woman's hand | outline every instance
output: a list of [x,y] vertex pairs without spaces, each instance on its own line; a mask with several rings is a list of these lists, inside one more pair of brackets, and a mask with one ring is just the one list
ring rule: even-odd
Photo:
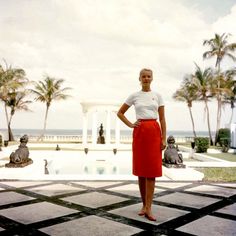
[[134,128],[139,126],[140,125],[140,121],[138,119],[136,122],[132,124],[131,128]]
[[166,147],[166,140],[164,140],[166,139],[162,140],[161,145],[161,150],[164,150]]

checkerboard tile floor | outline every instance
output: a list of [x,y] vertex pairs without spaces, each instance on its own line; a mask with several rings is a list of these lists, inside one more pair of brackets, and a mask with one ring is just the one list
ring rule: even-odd
[[149,221],[144,217],[138,216],[137,214],[141,207],[141,199],[139,195],[138,185],[136,181],[8,181],[0,180],[0,235],[63,235],[88,236],[92,235],[101,236],[119,235],[121,236],[138,235],[142,236],[157,235],[228,235],[236,235],[236,187],[235,183],[212,183],[190,182],[157,181],[155,187],[155,194],[153,204],[153,211],[157,218],[156,222]]

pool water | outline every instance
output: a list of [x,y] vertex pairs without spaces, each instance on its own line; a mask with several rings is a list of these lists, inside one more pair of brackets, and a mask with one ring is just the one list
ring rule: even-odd
[[121,151],[116,153],[104,151],[91,151],[85,154],[82,150],[74,155],[68,155],[64,154],[63,156],[59,155],[56,157],[49,157],[44,159],[47,160],[47,165],[45,168],[45,174],[61,175],[65,174],[66,175],[70,174],[75,175],[128,175],[132,174],[132,153],[129,151]]
[[[89,150],[87,154],[82,150],[70,151],[30,150],[30,158],[33,159],[33,164],[27,166],[23,168],[1,168],[1,177],[7,179],[97,179],[131,179],[136,177],[132,175],[132,150],[118,150],[116,154],[114,154],[112,149],[108,150]],[[5,156],[9,156],[12,150],[8,149],[1,155]],[[183,154],[184,159],[189,155],[186,151]],[[3,165],[9,161],[7,160],[2,160]]]

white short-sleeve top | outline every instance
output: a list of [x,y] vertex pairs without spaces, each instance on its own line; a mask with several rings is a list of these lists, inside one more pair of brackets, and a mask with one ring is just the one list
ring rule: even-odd
[[158,109],[160,106],[164,106],[164,102],[161,95],[159,93],[152,91],[145,92],[143,91],[139,91],[132,94],[126,99],[125,103],[129,106],[130,106],[134,105],[135,109],[136,117],[137,121],[139,119],[158,119]]

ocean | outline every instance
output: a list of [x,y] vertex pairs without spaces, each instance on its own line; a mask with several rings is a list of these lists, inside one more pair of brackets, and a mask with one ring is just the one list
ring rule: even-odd
[[[48,129],[45,131],[45,135],[82,135],[82,129]],[[26,134],[29,136],[39,136],[42,132],[42,130],[40,129],[12,129],[13,135],[16,137],[20,137]],[[191,131],[180,131],[176,130],[174,131],[168,130],[167,133],[167,138],[169,135],[173,135],[175,137],[193,137],[193,132]],[[132,135],[132,131],[131,129],[129,130],[121,130],[120,133],[121,136],[130,136]],[[208,132],[206,131],[197,131],[197,136],[202,137],[206,137],[208,136]],[[7,135],[7,130],[5,129],[0,129],[0,133]],[[111,136],[115,135],[115,130],[111,130]],[[92,134],[92,130],[88,130],[88,135]],[[105,131],[104,129],[104,133],[105,135]]]

